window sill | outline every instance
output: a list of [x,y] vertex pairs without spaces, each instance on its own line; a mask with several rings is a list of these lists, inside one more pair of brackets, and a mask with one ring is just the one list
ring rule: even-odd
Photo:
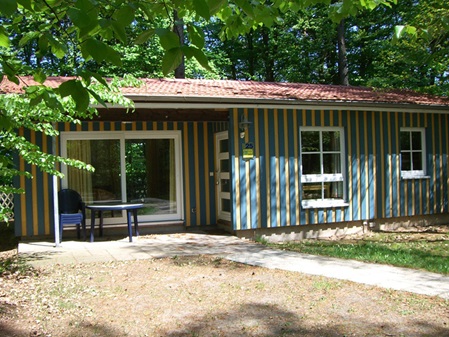
[[342,200],[312,200],[308,201],[302,201],[301,205],[303,209],[307,209],[332,208],[349,207],[349,203],[345,202]]
[[421,180],[430,179],[430,176],[418,175],[414,176],[401,176],[401,180]]

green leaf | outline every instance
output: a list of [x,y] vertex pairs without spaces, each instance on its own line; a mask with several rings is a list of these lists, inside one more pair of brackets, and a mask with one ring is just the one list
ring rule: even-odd
[[267,27],[271,27],[273,24],[275,17],[268,7],[263,7],[255,10],[255,14],[256,20],[260,21],[261,22]]
[[127,39],[127,36],[125,28],[121,23],[114,21],[112,23],[112,27],[116,37],[121,41],[121,42],[126,43]]
[[76,105],[76,110],[80,112],[83,112],[87,110],[89,106],[89,94],[87,88],[84,87],[79,81],[75,81],[70,94],[74,100]]
[[200,49],[190,46],[183,46],[182,49],[183,53],[189,58],[193,57],[198,61],[201,66],[210,71],[212,71],[209,64],[208,60],[206,56]]
[[137,44],[142,44],[148,41],[148,39],[149,39],[155,35],[155,31],[156,30],[153,29],[145,31],[138,35],[134,42]]
[[65,110],[63,108],[63,107],[57,98],[55,94],[54,89],[46,89],[42,94],[43,99],[45,102],[45,103],[49,108],[61,111]]
[[104,77],[101,75],[97,73],[92,72],[91,74],[92,76],[93,77],[101,84],[108,88],[109,88],[109,86]]
[[91,23],[91,18],[84,12],[78,8],[77,8],[72,7],[67,10],[67,14],[68,16],[71,20],[77,27],[81,28],[89,26],[92,22]]
[[235,0],[235,2],[243,11],[247,15],[251,18],[255,17],[254,16],[253,9],[250,2],[246,0]]
[[55,56],[61,59],[67,54],[67,47],[66,45],[61,43],[51,35],[50,34],[46,34],[47,39]]
[[15,0],[1,0],[0,11],[1,12],[6,16],[11,16],[16,12],[17,8],[17,1]]
[[3,47],[8,48],[10,44],[9,36],[8,35],[5,30],[4,27],[0,26],[0,47]]
[[32,2],[31,0],[17,0],[18,5],[19,4],[26,9],[30,11],[33,11],[33,7]]
[[161,45],[167,51],[175,48],[179,48],[180,47],[180,43],[178,35],[167,29],[159,28],[155,30],[156,34],[159,36]]
[[91,38],[87,40],[86,40],[83,45],[87,54],[93,58],[97,63],[102,63],[105,59],[106,45],[102,42],[92,38]]
[[58,89],[60,97],[66,97],[72,95],[72,91],[73,92],[77,90],[76,85],[77,87],[77,80],[70,80],[61,84]]
[[183,55],[181,48],[174,48],[172,49],[167,51],[164,56],[162,62],[162,68],[164,75],[166,75],[172,72],[181,64]]
[[91,79],[94,78],[101,84],[105,86],[106,88],[110,88],[109,87],[104,77],[97,73],[86,70],[81,70],[77,72],[77,75],[83,78],[83,80],[87,83],[91,83]]
[[120,53],[111,47],[106,45],[106,48],[105,61],[109,62],[118,67],[120,67],[122,64],[121,57]]
[[79,28],[80,31],[79,35],[82,37],[89,35],[95,28],[99,26],[98,15],[99,14],[98,9],[95,5],[88,0],[77,0],[75,4],[76,7],[71,7],[67,10],[67,14],[75,26]]
[[48,48],[48,44],[49,42],[46,36],[44,35],[43,35],[39,37],[38,41],[38,45],[39,51],[43,54],[45,54],[47,52]]
[[96,101],[106,108],[107,108],[106,102],[94,91],[90,89],[87,89],[90,94],[96,99]]
[[209,20],[210,18],[210,11],[209,6],[205,0],[193,0],[193,7],[197,14],[204,18],[204,19]]
[[105,61],[117,66],[121,66],[121,55],[115,50],[111,47],[100,41],[92,38],[90,38],[84,42],[83,46],[84,48],[83,53],[85,57],[90,56],[98,63]]
[[134,21],[135,10],[131,7],[129,5],[125,5],[125,6],[121,8],[112,15],[113,19],[114,19],[123,26],[127,26],[132,23],[133,19]]
[[36,82],[43,84],[45,81],[47,77],[43,71],[41,70],[43,69],[39,69],[34,73],[33,77]]
[[25,45],[30,41],[39,37],[40,33],[38,32],[26,32],[22,37],[19,42],[19,47],[23,47]]
[[203,30],[199,27],[192,25],[188,25],[187,29],[191,43],[201,49],[204,48],[205,40],[205,36]]
[[410,26],[399,25],[395,26],[393,38],[393,42],[396,42],[402,38],[406,35],[411,35],[409,36],[415,37],[417,33],[417,29],[415,27],[411,26]]
[[8,131],[13,128],[13,124],[11,120],[8,116],[3,115],[2,111],[0,111],[0,130],[4,130]]
[[394,35],[395,39],[399,39],[403,36],[404,32],[405,25],[404,27],[404,25],[396,25],[394,31],[395,29],[395,31]]
[[227,3],[226,0],[207,0],[208,8],[209,6],[210,15],[214,15],[215,14],[219,11],[221,10],[225,3]]

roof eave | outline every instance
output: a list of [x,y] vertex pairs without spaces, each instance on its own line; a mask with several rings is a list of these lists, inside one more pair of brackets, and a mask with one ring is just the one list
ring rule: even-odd
[[372,111],[389,111],[425,112],[428,110],[449,113],[449,105],[437,105],[413,103],[398,103],[382,102],[362,101],[328,100],[293,99],[289,98],[276,99],[272,99],[236,97],[218,97],[196,96],[168,95],[157,95],[125,94],[125,96],[134,101],[137,108],[141,106],[158,108],[162,108],[166,107],[184,109],[205,107],[210,108],[228,109],[235,108],[291,108],[298,107],[302,109],[314,108],[355,110],[368,109]]

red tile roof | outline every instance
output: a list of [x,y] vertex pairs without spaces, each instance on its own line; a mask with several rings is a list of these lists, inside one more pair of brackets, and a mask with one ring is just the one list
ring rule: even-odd
[[[123,93],[130,96],[193,98],[224,99],[236,99],[282,101],[336,102],[371,103],[398,104],[413,104],[431,106],[449,106],[449,98],[429,95],[403,90],[378,90],[371,88],[363,87],[293,83],[280,83],[245,81],[219,80],[171,79],[142,79],[143,84],[139,87],[130,87],[122,88]],[[24,84],[31,85],[36,84],[31,77],[22,77],[23,84],[18,86],[6,80],[0,82],[0,93],[19,93]],[[45,84],[52,87],[56,87],[63,82],[72,78],[66,77],[49,77]]]

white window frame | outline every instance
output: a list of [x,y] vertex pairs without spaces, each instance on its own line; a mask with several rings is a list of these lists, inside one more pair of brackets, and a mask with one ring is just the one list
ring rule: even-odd
[[[426,154],[426,145],[425,128],[413,127],[402,127],[399,132],[407,132],[411,135],[411,132],[421,132],[421,139],[422,149],[418,150],[414,150],[413,148],[409,150],[403,152],[421,152],[422,158],[422,162],[423,170],[414,170],[410,170],[402,171],[402,154],[403,150],[402,150],[400,141],[401,137],[399,137],[400,156],[400,160],[401,178],[404,179],[421,179],[430,178],[426,174],[426,160],[425,162]],[[413,165],[413,162],[410,164]],[[410,142],[411,144],[411,139]]]
[[[302,200],[301,203],[302,208],[325,208],[342,207],[350,205],[345,201],[347,200],[346,183],[346,169],[345,160],[346,156],[345,151],[345,135],[343,127],[300,127],[300,150],[301,148],[300,156],[301,188],[301,192],[303,188],[303,183],[312,183],[335,182],[343,182],[343,199],[320,199]],[[319,153],[321,158],[321,164],[323,163],[322,156],[323,158],[322,139],[322,132],[327,132],[336,131],[340,133],[340,164],[341,166],[339,174],[303,174],[302,155],[303,155],[302,148],[302,132],[311,132],[309,131],[320,132],[320,149]],[[321,172],[325,172],[322,164],[321,166]]]
[[[70,131],[66,131],[60,132],[61,146],[61,156],[67,158],[67,140],[120,140],[121,180],[122,201],[126,201],[126,177],[125,154],[125,140],[130,139],[173,139],[175,152],[176,192],[176,213],[159,215],[147,215],[141,216],[141,221],[157,221],[184,220],[184,215],[183,182],[182,176],[181,131],[177,130],[166,130],[162,131],[82,131],[78,132]],[[120,223],[126,220],[124,216],[120,218],[106,218],[104,223]],[[61,188],[67,188],[68,182],[66,177],[61,180]],[[62,164],[61,171],[67,178],[67,166]]]

